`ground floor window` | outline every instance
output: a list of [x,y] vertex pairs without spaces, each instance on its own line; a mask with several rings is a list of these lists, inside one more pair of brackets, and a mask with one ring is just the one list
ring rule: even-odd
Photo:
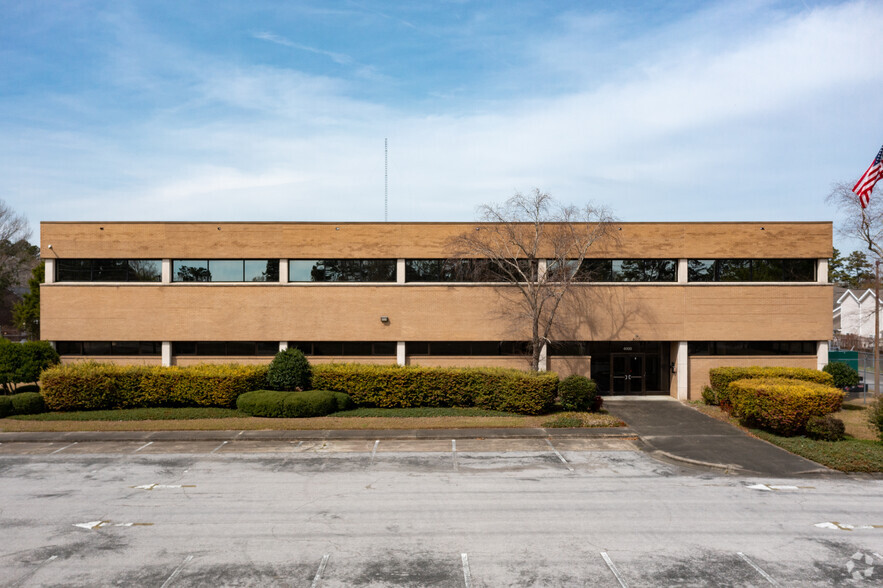
[[86,356],[97,355],[105,356],[116,355],[124,356],[141,355],[156,356],[161,355],[161,343],[153,341],[58,341],[54,344],[59,355],[82,355]]
[[530,354],[530,342],[519,341],[418,341],[406,343],[406,354],[411,355],[452,356],[487,356],[510,355],[522,355],[526,356]]
[[688,355],[816,355],[816,341],[696,341],[688,343]]
[[293,341],[288,343],[289,348],[297,349],[306,355],[315,356],[396,356],[396,342],[392,341],[373,342],[369,341],[315,341],[311,342]]
[[172,342],[172,353],[176,356],[185,356],[189,355],[202,356],[273,356],[279,351],[279,341],[273,341],[190,341],[188,342]]

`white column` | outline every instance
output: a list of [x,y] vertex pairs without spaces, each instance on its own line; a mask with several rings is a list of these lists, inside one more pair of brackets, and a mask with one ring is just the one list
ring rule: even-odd
[[537,278],[538,281],[543,281],[547,270],[548,264],[548,260],[544,259],[538,259]]
[[396,349],[397,365],[403,366],[406,365],[406,345],[404,341],[400,341],[396,343]]
[[817,370],[823,370],[824,366],[828,364],[828,341],[818,341],[817,344]]
[[538,366],[538,371],[548,371],[548,344],[543,342],[540,352]]
[[161,342],[162,366],[172,366],[172,343],[168,341]]
[[677,266],[677,283],[681,283],[686,284],[688,281],[688,259],[678,259]]
[[689,395],[689,373],[688,350],[688,342],[684,341],[678,342],[676,363],[677,379],[677,398],[680,400],[687,400]]
[[406,281],[406,275],[405,258],[398,258],[396,265],[396,283],[400,284],[404,284]]
[[44,259],[45,265],[45,273],[44,284],[51,284],[55,282],[55,258],[48,258]]
[[279,281],[284,284],[289,282],[289,259],[280,259],[279,264]]
[[828,284],[828,259],[819,259],[817,266],[817,282],[821,284]]
[[286,341],[280,341],[279,344],[279,351],[286,351],[288,348],[288,342]]
[[172,283],[172,272],[171,259],[163,259],[162,262],[161,279],[161,283]]

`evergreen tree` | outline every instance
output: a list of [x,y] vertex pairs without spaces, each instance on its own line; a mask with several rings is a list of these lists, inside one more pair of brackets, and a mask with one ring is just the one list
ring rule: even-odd
[[40,340],[40,327],[39,323],[40,313],[40,284],[43,283],[45,276],[45,262],[41,261],[34,269],[28,283],[30,291],[24,295],[22,301],[14,306],[13,313],[13,319],[17,327],[26,332],[30,340]]

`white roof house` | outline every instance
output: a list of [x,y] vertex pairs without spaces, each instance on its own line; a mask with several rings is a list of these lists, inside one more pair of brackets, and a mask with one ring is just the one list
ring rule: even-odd
[[[863,337],[873,338],[875,321],[874,312],[876,299],[874,293],[871,289],[861,291],[845,289],[835,301],[833,312],[833,325],[835,333],[856,335]],[[840,292],[834,292],[836,296]]]

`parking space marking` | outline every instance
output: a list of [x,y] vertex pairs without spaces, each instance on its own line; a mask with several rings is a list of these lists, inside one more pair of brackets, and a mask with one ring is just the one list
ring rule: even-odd
[[50,453],[50,455],[53,455],[65,450],[77,444],[79,442],[74,442],[70,444],[57,450]]
[[210,454],[214,454],[216,452],[228,443],[228,441],[223,441],[222,443],[210,452]]
[[454,471],[459,471],[458,464],[456,445],[456,440],[452,438],[452,463]]
[[153,441],[150,441],[134,450],[133,454],[134,453],[140,452],[141,450],[146,448],[154,443]]
[[606,552],[600,552],[600,554],[603,559],[608,567],[614,575],[617,580],[622,588],[628,588],[628,585],[624,578],[622,577],[617,568],[610,558]]
[[547,438],[546,441],[549,446],[552,450],[566,467],[567,467],[570,472],[574,472],[573,468],[553,445],[550,439]]
[[57,559],[58,555],[52,555],[47,559],[40,563],[33,569],[28,572],[14,583],[9,586],[14,587],[23,585],[26,580],[28,580],[38,571],[45,565]]
[[375,440],[372,451],[369,465],[373,465],[374,460],[375,458],[376,452],[380,442],[379,440]]
[[326,567],[328,561],[330,557],[330,554],[325,554],[322,559],[316,574],[311,585],[311,588],[317,588],[321,580],[322,575]]
[[471,574],[468,561],[468,555],[465,553],[461,553],[461,560],[463,569],[465,588],[471,588]]
[[179,574],[186,564],[190,562],[193,559],[193,555],[188,555],[184,560],[173,572],[166,581],[162,584],[161,588],[167,588],[171,583],[174,578]]
[[814,525],[815,527],[829,529],[837,529],[845,531],[877,529],[883,528],[883,525],[856,525],[834,521],[830,522],[818,523]]
[[765,579],[773,586],[780,586],[773,578],[757,565],[742,552],[737,552],[737,555],[741,558],[753,568]]

